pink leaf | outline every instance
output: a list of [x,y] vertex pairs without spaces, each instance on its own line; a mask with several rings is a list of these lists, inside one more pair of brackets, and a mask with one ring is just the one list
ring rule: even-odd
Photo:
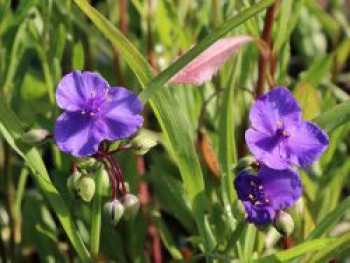
[[210,80],[213,76],[218,70],[241,46],[250,42],[254,40],[254,38],[248,35],[241,35],[237,36],[225,38],[220,39],[214,43],[205,50],[198,56],[176,74],[173,77],[170,82],[174,84],[195,84],[199,85]]

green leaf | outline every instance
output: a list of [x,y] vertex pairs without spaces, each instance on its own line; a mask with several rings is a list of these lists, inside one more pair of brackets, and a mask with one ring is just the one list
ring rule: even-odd
[[315,239],[320,237],[333,227],[342,217],[345,213],[350,207],[350,197],[348,197],[343,201],[330,213],[320,222],[310,234],[307,238],[307,240]]
[[8,143],[25,161],[29,167],[36,182],[53,208],[73,246],[76,250],[80,258],[84,262],[92,262],[91,258],[77,231],[66,204],[57,190],[52,183],[38,151],[34,147],[30,147],[23,145],[17,141],[22,133],[23,133],[21,125],[17,117],[5,103],[1,98],[0,103],[0,130]]
[[294,258],[298,257],[310,252],[323,249],[336,240],[336,238],[321,238],[323,239],[318,239],[310,241],[304,242],[299,245],[287,250],[278,252],[268,256],[253,261],[253,263],[264,263],[285,262],[289,262]]
[[75,43],[73,47],[73,51],[72,64],[74,69],[79,70],[83,70],[84,68],[84,48],[81,42],[80,41],[76,43]]
[[312,120],[328,133],[334,130],[338,127],[349,122],[350,120],[350,101],[346,101],[346,102],[340,104],[327,111],[316,118]]
[[319,263],[322,263],[327,262],[331,259],[336,257],[337,252],[340,252],[347,248],[349,248],[350,244],[350,233],[347,233],[340,237],[337,237],[332,243],[328,244],[328,246],[317,253],[306,262],[311,263],[315,262]]

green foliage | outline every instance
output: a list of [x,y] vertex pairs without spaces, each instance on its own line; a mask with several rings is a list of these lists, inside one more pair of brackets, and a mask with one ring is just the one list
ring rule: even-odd
[[[350,199],[345,195],[350,192],[349,129],[350,113],[348,68],[350,55],[348,12],[343,0],[327,1],[327,8],[312,0],[284,0],[236,1],[224,0],[202,1],[149,0],[145,1],[27,0],[16,1],[0,0],[0,165],[1,171],[0,229],[1,235],[0,256],[2,261],[17,262],[37,258],[42,262],[65,262],[72,261],[89,262],[100,260],[120,262],[155,262],[159,251],[165,263],[173,260],[219,262],[325,262],[331,259],[346,261],[350,250],[350,236],[347,232],[350,224]],[[237,198],[232,182],[236,176],[232,169],[239,160],[248,155],[243,135],[249,125],[248,116],[250,106],[254,99],[259,68],[259,53],[253,45],[241,48],[238,53],[224,65],[210,82],[197,87],[171,84],[172,77],[218,39],[230,35],[251,35],[258,39],[262,33],[266,9],[278,2],[271,31],[272,37],[271,60],[277,64],[266,67],[268,71],[275,70],[275,75],[266,77],[266,85],[272,83],[278,86],[289,86],[303,109],[303,117],[316,123],[329,134],[331,143],[328,149],[319,161],[309,168],[300,171],[303,182],[303,212],[294,219],[295,229],[290,238],[293,242],[293,248],[284,251],[283,238],[273,229],[263,229],[246,223],[237,210]],[[73,70],[96,70],[114,86],[123,86],[136,92],[144,105],[145,128],[150,130],[158,144],[143,156],[137,156],[132,152],[118,152],[114,155],[120,163],[131,193],[140,197],[141,208],[134,218],[122,218],[116,227],[102,213],[103,204],[110,201],[111,190],[103,181],[101,165],[93,168],[96,191],[91,203],[86,203],[73,197],[66,188],[73,158],[59,152],[51,138],[45,144],[33,146],[21,143],[21,135],[29,129],[42,128],[52,132],[59,112],[55,102],[55,88],[61,77]],[[132,141],[126,140],[110,147],[130,146]],[[212,163],[218,164],[218,174],[212,173]]]

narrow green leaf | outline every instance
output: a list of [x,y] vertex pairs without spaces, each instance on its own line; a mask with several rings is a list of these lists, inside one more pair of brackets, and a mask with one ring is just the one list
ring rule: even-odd
[[325,248],[320,251],[310,258],[307,262],[310,263],[315,263],[313,262],[321,263],[328,262],[328,261],[336,256],[337,251],[340,252],[350,246],[350,233],[347,233],[340,237],[338,237],[331,243]]
[[285,262],[289,262],[294,258],[301,256],[309,252],[311,252],[317,250],[323,249],[336,240],[335,238],[321,238],[323,239],[318,239],[301,243],[301,244],[292,248],[288,250],[278,252],[272,255],[267,256],[253,261],[255,263],[266,263]]
[[307,238],[307,240],[315,239],[320,237],[333,227],[341,218],[350,207],[350,197],[348,197],[343,201],[330,213],[320,222],[310,234]]
[[0,103],[0,130],[3,135],[9,144],[26,162],[29,167],[36,182],[50,203],[58,217],[65,231],[73,246],[76,250],[80,258],[84,262],[92,262],[91,258],[77,231],[66,204],[57,190],[52,183],[38,151],[33,147],[22,145],[17,141],[22,133],[21,125],[15,114],[7,106],[1,98]]
[[349,122],[350,120],[350,101],[346,101],[346,102],[340,104],[322,114],[313,120],[313,122],[317,123],[318,125],[328,133],[332,131],[338,127]]

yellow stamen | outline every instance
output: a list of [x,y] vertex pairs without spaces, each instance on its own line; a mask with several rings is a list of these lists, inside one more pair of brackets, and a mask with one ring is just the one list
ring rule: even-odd
[[254,205],[260,205],[262,203],[260,201],[256,201],[255,203],[254,201]]
[[254,196],[251,194],[249,194],[249,199],[254,200]]
[[269,203],[269,199],[266,198],[265,201],[267,203]]
[[286,130],[283,130],[282,134],[285,136],[289,135],[288,134]]
[[255,183],[252,181],[250,181],[250,185],[253,186],[255,186]]
[[279,129],[282,125],[283,124],[279,121],[277,121],[277,126]]

